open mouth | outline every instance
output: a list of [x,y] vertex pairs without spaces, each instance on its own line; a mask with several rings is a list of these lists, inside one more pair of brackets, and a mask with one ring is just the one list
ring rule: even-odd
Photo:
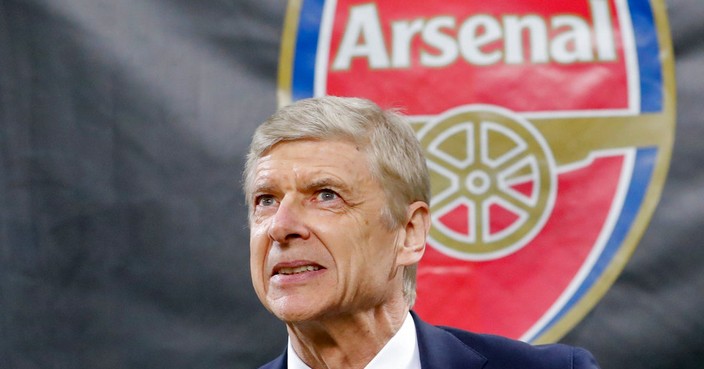
[[287,267],[281,267],[274,270],[274,275],[293,275],[298,274],[315,271],[322,269],[322,267],[315,265],[301,265],[303,266]]

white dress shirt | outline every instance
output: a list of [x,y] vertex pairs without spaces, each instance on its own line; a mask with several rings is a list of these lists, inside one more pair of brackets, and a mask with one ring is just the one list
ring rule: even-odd
[[[365,369],[386,369],[390,368],[399,369],[421,369],[420,362],[419,351],[417,343],[416,330],[413,319],[409,313],[406,317],[401,327],[398,331],[366,366]],[[311,369],[296,354],[289,340],[287,351],[287,369]]]

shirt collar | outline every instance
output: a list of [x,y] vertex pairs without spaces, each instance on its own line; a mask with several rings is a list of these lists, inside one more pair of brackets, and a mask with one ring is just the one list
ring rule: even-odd
[[[385,369],[389,368],[410,369],[420,369],[420,362],[419,351],[417,341],[416,328],[413,320],[409,312],[406,317],[400,329],[386,344],[364,369]],[[289,338],[287,351],[288,353],[287,369],[310,369],[297,355],[294,351]]]

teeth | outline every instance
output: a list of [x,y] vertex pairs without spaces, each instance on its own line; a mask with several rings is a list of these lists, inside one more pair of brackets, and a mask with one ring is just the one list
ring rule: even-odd
[[311,271],[315,271],[320,269],[319,267],[310,265],[305,265],[307,266],[292,267],[294,268],[287,267],[281,268],[278,272],[278,274],[282,274],[287,275],[296,274]]

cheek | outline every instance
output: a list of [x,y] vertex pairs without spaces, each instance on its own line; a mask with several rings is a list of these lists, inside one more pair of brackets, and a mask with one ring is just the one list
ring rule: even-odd
[[250,268],[252,281],[257,289],[264,284],[264,272],[266,265],[267,253],[269,244],[267,235],[265,231],[263,231],[263,227],[252,226],[250,236]]
[[393,253],[394,246],[393,239],[374,232],[362,232],[354,234],[348,232],[339,234],[340,239],[346,241],[339,244],[341,249],[334,253],[338,265],[342,264],[341,268],[343,268],[359,283],[363,283],[366,281],[378,282],[379,277],[392,267]]
[[393,274],[396,258],[396,236],[385,231],[378,232],[373,232],[364,246],[365,250],[359,250],[358,253],[365,256],[362,261],[364,263],[363,268],[377,283],[381,280],[387,280],[389,274]]

